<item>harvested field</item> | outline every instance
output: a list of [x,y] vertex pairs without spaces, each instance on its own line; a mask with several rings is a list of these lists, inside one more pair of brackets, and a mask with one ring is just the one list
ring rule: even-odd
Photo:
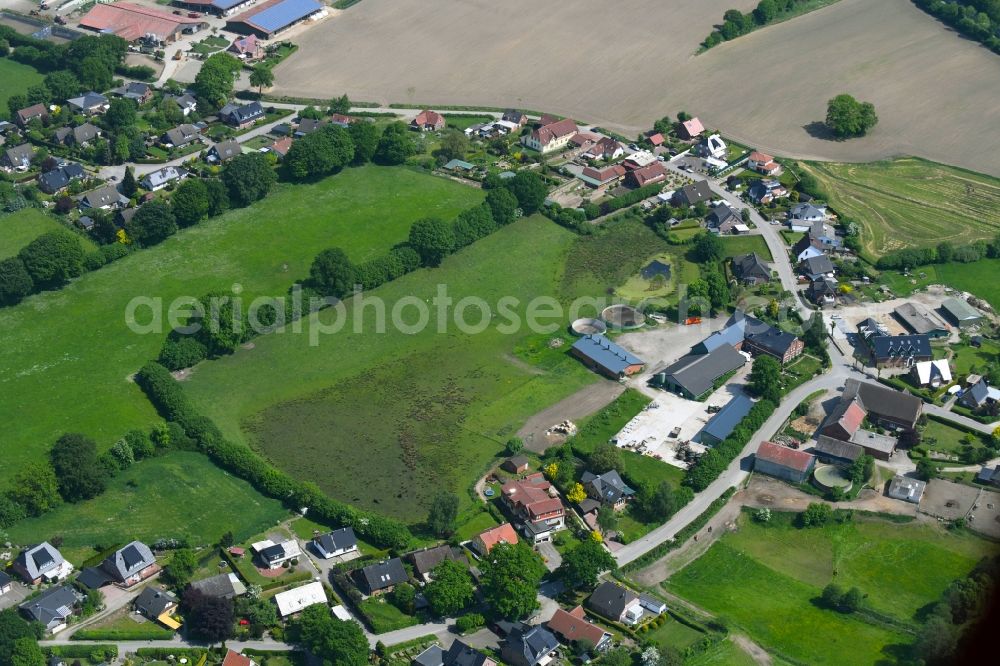
[[[531,0],[515,0],[499,5],[481,0],[440,0],[434,3],[366,0],[298,37],[299,51],[277,68],[277,94],[319,97],[347,92],[352,98],[414,104],[514,105],[569,115],[632,135],[659,117],[685,109],[738,140],[776,154],[835,161],[870,161],[906,153],[1000,175],[1000,133],[990,130],[1000,125],[1000,72],[993,54],[955,34],[905,0],[843,0],[823,9],[749,34],[694,57],[698,44],[728,8],[747,11],[757,3],[752,0],[636,0],[625,4],[582,0],[558,12],[540,12]],[[881,122],[868,138],[836,143],[815,135],[815,123],[824,119],[826,100],[842,91],[875,103]],[[598,26],[620,38],[589,43],[579,40]],[[400,54],[421,53],[420,57],[384,57],[386,43]]]

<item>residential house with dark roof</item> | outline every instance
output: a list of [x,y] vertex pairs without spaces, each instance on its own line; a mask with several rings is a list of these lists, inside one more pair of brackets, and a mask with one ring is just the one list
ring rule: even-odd
[[[58,140],[68,146],[78,146],[85,147],[101,136],[101,130],[96,126],[88,122],[71,128],[62,128],[55,134]],[[67,130],[60,140],[59,135],[62,130]]]
[[544,153],[552,152],[564,148],[568,145],[570,138],[576,134],[578,129],[576,124],[571,118],[564,119],[544,124],[521,138],[522,144],[531,149]]
[[219,117],[227,124],[238,129],[244,129],[250,127],[259,120],[263,119],[266,115],[261,103],[254,101],[247,104],[241,105],[230,103],[225,105],[219,112]]
[[796,336],[766,324],[766,328],[762,327],[747,328],[742,349],[757,357],[762,354],[770,356],[783,364],[786,364],[801,355],[804,349],[804,342]]
[[985,378],[980,378],[966,389],[958,399],[958,403],[975,411],[989,407],[1000,401],[1000,389],[990,386]]
[[438,546],[426,548],[410,553],[405,557],[412,563],[416,576],[420,578],[425,582],[431,581],[431,574],[435,567],[447,560],[459,560],[453,549],[449,544],[443,544]]
[[359,573],[359,581],[364,592],[371,596],[376,596],[389,593],[399,584],[408,581],[408,576],[401,559],[397,558],[392,559],[367,566],[361,569]]
[[618,379],[641,372],[646,362],[642,360],[604,336],[599,334],[581,336],[571,347],[571,354],[583,362],[586,366],[612,379]]
[[48,110],[44,104],[38,103],[16,111],[14,120],[20,127],[25,127],[33,120],[38,119],[43,121],[49,117]]
[[559,608],[547,623],[547,627],[567,646],[571,646],[580,641],[585,641],[594,646],[595,651],[602,652],[612,645],[613,641],[612,635],[601,627],[587,620],[583,606],[579,606],[569,611]]
[[147,545],[139,541],[133,541],[110,555],[104,560],[101,567],[111,578],[115,583],[126,587],[130,587],[146,579],[160,571],[154,555]]
[[37,585],[43,582],[54,582],[66,578],[73,570],[73,565],[65,561],[59,550],[47,542],[42,542],[21,551],[12,564],[12,571],[28,584]]
[[826,307],[835,305],[839,286],[836,280],[832,278],[824,276],[811,281],[806,291],[806,296],[809,301],[820,307]]
[[788,197],[788,189],[777,180],[773,179],[758,179],[753,181],[747,191],[748,198],[754,203],[761,205],[765,205],[780,198]]
[[597,475],[586,470],[581,478],[581,482],[588,496],[600,502],[605,505],[610,506],[616,511],[623,510],[636,494],[635,490],[626,484],[617,470],[611,470],[602,474]]
[[121,194],[114,185],[105,185],[82,194],[79,199],[79,204],[82,209],[93,208],[107,210],[115,209],[128,203],[128,199]]
[[800,263],[800,270],[808,279],[813,281],[821,278],[832,277],[835,272],[835,268],[829,257],[824,254],[820,254],[817,256],[811,256]]
[[816,459],[814,455],[767,441],[761,443],[755,455],[754,466],[755,471],[793,483],[801,483],[807,480],[815,467]]
[[587,609],[596,614],[611,621],[629,625],[637,624],[643,613],[639,596],[635,593],[614,582],[607,581],[600,584],[588,598],[585,603]]
[[201,138],[201,129],[194,124],[185,123],[166,131],[161,137],[161,141],[164,145],[168,145],[176,147],[182,147]]
[[134,101],[140,106],[148,102],[154,96],[154,89],[149,84],[135,81],[131,81],[120,87],[110,91],[111,93]]
[[753,405],[753,400],[744,393],[738,393],[709,420],[696,437],[699,442],[706,445],[716,445],[722,442],[730,435],[740,422],[750,411]]
[[933,353],[928,335],[903,335],[891,336],[875,335],[865,339],[870,353],[870,361],[876,367],[911,367],[921,362],[933,360]]
[[501,489],[501,501],[508,510],[520,524],[522,534],[530,541],[535,544],[551,540],[553,533],[565,528],[565,509],[554,486],[538,472],[504,483]]
[[352,527],[348,526],[322,534],[313,537],[312,544],[315,551],[326,560],[336,557],[341,557],[350,553],[358,552],[358,541]]
[[548,663],[559,646],[558,640],[549,630],[542,626],[533,626],[522,623],[513,627],[500,644],[500,652],[503,663],[509,666],[542,666]]
[[71,98],[67,100],[67,104],[76,112],[90,115],[101,114],[108,110],[109,106],[109,100],[105,95],[92,91],[88,91],[77,97]]
[[48,194],[55,194],[68,186],[72,181],[81,179],[86,175],[82,166],[75,163],[68,163],[64,165],[40,175],[38,179],[39,189]]
[[807,203],[799,203],[792,207],[788,213],[788,225],[791,230],[799,232],[810,232],[815,222],[822,222],[826,220],[826,208]]
[[848,378],[841,400],[848,401],[857,398],[867,413],[869,421],[885,427],[895,429],[914,430],[922,412],[922,400],[918,397],[879,385]]
[[934,338],[947,337],[950,333],[948,327],[934,315],[918,304],[907,302],[899,306],[893,310],[894,317],[908,330],[914,334],[922,334]]
[[242,154],[242,148],[240,143],[234,139],[230,139],[214,144],[207,153],[207,157],[210,162],[217,162],[224,163]]
[[674,197],[674,201],[676,205],[685,206],[692,206],[700,202],[706,202],[714,199],[714,194],[707,181],[702,180],[690,183],[677,190]]
[[504,111],[501,119],[505,121],[510,122],[522,127],[528,122],[528,116],[524,113],[511,108]]
[[168,591],[159,589],[157,586],[151,585],[144,588],[136,598],[133,603],[135,610],[149,620],[158,621],[161,615],[172,613],[178,606],[178,598]]
[[501,543],[516,545],[519,541],[516,531],[510,523],[504,523],[504,524],[485,530],[474,537],[471,541],[471,548],[481,556],[485,556],[497,545]]
[[996,486],[1000,486],[1000,465],[997,465],[992,468],[984,465],[977,474],[976,478],[976,482]]
[[184,117],[186,117],[192,112],[197,110],[197,99],[189,92],[185,92],[180,95],[168,94],[164,94],[164,100],[172,101],[177,104]]
[[771,270],[770,265],[763,260],[756,252],[746,254],[738,255],[732,259],[731,269],[734,277],[742,283],[747,285],[754,286],[767,283],[771,278]]
[[294,133],[294,137],[299,138],[306,136],[315,132],[329,123],[326,119],[308,118],[300,118],[296,126]]
[[13,578],[9,575],[3,571],[0,571],[0,596],[9,592],[13,589]]
[[32,160],[35,156],[36,152],[33,146],[27,142],[7,149],[0,156],[0,167],[7,171],[17,171],[21,172],[26,171],[31,167]]
[[302,556],[301,550],[297,541],[293,539],[289,539],[280,543],[276,543],[268,539],[263,541],[254,543],[252,548],[256,554],[258,561],[264,566],[270,569],[276,569],[282,567],[285,563]]
[[68,585],[53,587],[43,592],[38,596],[26,601],[19,606],[21,613],[29,620],[43,625],[48,633],[54,634],[66,628],[69,620],[84,597]]
[[726,204],[720,204],[712,209],[706,219],[706,226],[710,232],[721,234],[728,234],[733,232],[735,226],[742,223],[742,219],[739,213]]
[[805,234],[792,246],[791,253],[794,258],[794,263],[800,264],[810,258],[823,255],[824,251],[819,247],[815,245],[808,234]]
[[190,586],[205,595],[210,597],[232,599],[245,594],[247,590],[245,586],[236,573],[222,573],[211,577],[197,581],[192,582]]
[[436,644],[431,645],[418,655],[411,662],[411,666],[497,666],[497,662],[476,650],[460,640],[455,640],[447,651]]

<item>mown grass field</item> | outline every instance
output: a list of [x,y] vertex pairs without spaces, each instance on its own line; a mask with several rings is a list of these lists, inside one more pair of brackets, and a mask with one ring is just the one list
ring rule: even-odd
[[[63,431],[81,431],[108,447],[129,428],[146,427],[157,418],[152,406],[129,378],[146,361],[156,356],[167,332],[143,335],[134,334],[126,325],[126,306],[135,297],[161,298],[165,308],[178,296],[199,297],[212,291],[227,291],[239,283],[247,303],[257,295],[282,296],[291,284],[306,277],[313,257],[324,248],[342,246],[356,262],[371,258],[406,238],[413,221],[428,214],[449,218],[481,199],[481,192],[450,181],[404,169],[373,167],[350,169],[314,184],[279,187],[271,196],[253,207],[236,210],[180,233],[154,248],[143,250],[77,280],[60,291],[35,295],[16,307],[0,309],[0,330],[4,330],[4,345],[0,346],[0,420],[7,424],[2,445],[5,465],[0,466],[0,488],[22,464],[43,454]],[[148,323],[148,309],[138,315]]]
[[903,158],[895,160],[862,164],[820,163],[800,163],[799,168],[817,177],[835,210],[843,216],[855,219],[862,227],[862,241],[865,254],[872,259],[890,250],[911,246],[931,246],[945,240],[958,244],[995,236],[1000,230],[1000,179],[915,158]]
[[663,586],[703,607],[732,620],[766,648],[809,663],[874,663],[885,656],[887,647],[911,642],[907,636],[817,606],[814,602],[826,584],[833,581],[846,588],[857,586],[865,593],[871,608],[907,623],[913,622],[920,608],[939,600],[946,587],[954,580],[968,573],[980,558],[994,551],[996,546],[971,535],[950,533],[923,523],[898,524],[876,519],[857,518],[852,522],[805,530],[793,527],[790,514],[775,514],[768,526],[757,525],[742,515],[738,531],[725,536],[700,558],[669,579]]
[[772,255],[763,237],[758,235],[739,235],[737,236],[729,236],[721,238],[723,251],[723,258],[731,258],[738,255],[756,252],[764,261],[772,261]]
[[[55,218],[39,209],[35,208],[29,208],[9,214],[0,215],[0,260],[16,255],[25,246],[39,236],[50,231],[64,228]],[[86,251],[94,250],[95,246],[93,242],[81,235],[81,243]]]
[[710,648],[685,661],[685,666],[755,666],[756,663],[753,658],[729,640],[723,640]]
[[[528,364],[514,355],[520,341],[533,334],[525,326],[505,335],[492,324],[478,334],[460,333],[449,313],[445,332],[439,333],[436,311],[428,328],[409,336],[389,324],[385,333],[377,333],[373,305],[356,319],[351,303],[342,332],[324,337],[314,348],[306,335],[272,335],[256,339],[254,348],[199,366],[184,387],[202,411],[214,419],[229,437],[245,439],[293,475],[314,481],[338,499],[412,522],[423,520],[433,495],[442,489],[457,491],[465,507],[472,501],[464,490],[473,483],[530,415],[598,379],[563,352],[545,369]],[[525,305],[534,296],[554,293],[574,235],[539,217],[522,220],[447,258],[439,269],[417,271],[370,293],[384,301],[388,313],[404,296],[428,303],[442,284],[455,301],[467,296],[479,296],[496,312],[497,299],[507,296],[520,300],[513,310],[523,318]],[[329,324],[338,315],[331,308],[313,319]],[[558,331],[565,327],[565,318],[550,319]],[[480,321],[478,310],[467,313],[469,322]],[[416,319],[411,308],[406,321]]]
[[996,309],[1000,309],[1000,283],[994,278],[1000,271],[1000,259],[983,259],[976,262],[966,263],[956,263],[920,266],[911,270],[908,277],[897,271],[883,271],[879,279],[890,288],[895,295],[904,297],[931,284],[944,284],[965,292],[971,293],[986,300]]
[[0,61],[0,80],[3,84],[0,88],[0,119],[9,119],[8,100],[12,96],[25,93],[30,86],[42,83],[44,76],[32,67],[17,62],[7,57],[2,57]]
[[18,544],[35,543],[42,539],[63,538],[62,553],[76,564],[96,553],[95,545],[108,546],[137,539],[150,543],[162,538],[187,537],[193,545],[205,545],[216,542],[226,531],[232,531],[237,540],[247,538],[289,515],[280,502],[261,496],[249,484],[222,471],[200,453],[178,451],[137,463],[113,480],[103,495],[75,505],[66,504],[43,516],[18,523],[7,530],[11,541]]

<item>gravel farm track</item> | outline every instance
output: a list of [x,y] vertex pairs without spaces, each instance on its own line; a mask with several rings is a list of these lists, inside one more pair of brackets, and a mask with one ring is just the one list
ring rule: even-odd
[[[434,0],[365,0],[294,37],[301,49],[276,69],[276,94],[323,98],[346,93],[353,99],[385,103],[509,106],[559,113],[634,135],[659,117],[686,109],[731,137],[779,155],[821,160],[863,162],[901,155],[913,155],[1000,176],[1000,61],[995,54],[950,30],[907,0],[843,0],[812,13],[762,29],[695,56],[698,45],[729,8],[752,9],[757,0],[580,0],[570,3],[539,3],[535,0]],[[824,119],[826,100],[843,91],[874,103],[881,121],[868,137],[844,142],[830,141],[814,128]]]

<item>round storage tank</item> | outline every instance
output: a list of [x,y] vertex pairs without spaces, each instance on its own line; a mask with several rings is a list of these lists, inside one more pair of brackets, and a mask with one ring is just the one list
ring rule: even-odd
[[572,322],[570,328],[573,334],[580,336],[602,334],[607,331],[607,327],[605,323],[599,319],[589,318],[579,318]]

